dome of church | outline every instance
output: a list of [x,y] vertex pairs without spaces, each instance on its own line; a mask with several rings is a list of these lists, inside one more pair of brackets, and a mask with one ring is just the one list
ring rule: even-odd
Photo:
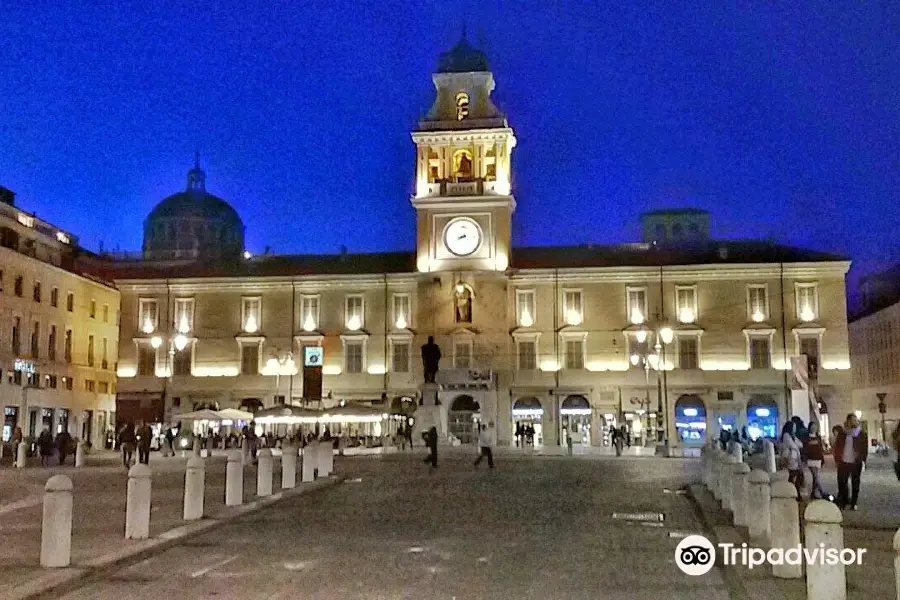
[[198,155],[194,168],[188,172],[187,187],[184,191],[169,196],[156,205],[144,222],[144,235],[143,252],[146,259],[210,259],[237,258],[243,250],[244,240],[244,225],[236,210],[224,200],[207,192],[205,188],[205,174],[200,168]]
[[485,53],[473,47],[468,41],[464,32],[462,37],[456,45],[449,51],[441,54],[439,59],[437,72],[442,73],[489,72],[487,60]]

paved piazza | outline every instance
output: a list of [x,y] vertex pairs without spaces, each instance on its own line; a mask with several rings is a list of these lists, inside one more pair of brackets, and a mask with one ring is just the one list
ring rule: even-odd
[[[498,456],[498,468],[473,470],[469,453],[444,453],[438,471],[430,475],[419,454],[339,460],[338,467],[348,479],[337,487],[281,503],[114,572],[103,574],[61,597],[72,600],[187,598],[264,599],[415,599],[456,598],[672,600],[695,598],[714,600],[728,597],[718,571],[694,579],[679,572],[672,559],[678,540],[669,533],[701,532],[692,505],[675,490],[697,476],[699,462],[683,460]],[[663,528],[611,518],[614,513],[664,513]]]

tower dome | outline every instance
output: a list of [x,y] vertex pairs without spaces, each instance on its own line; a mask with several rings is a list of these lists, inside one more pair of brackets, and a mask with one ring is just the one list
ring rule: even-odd
[[143,250],[144,257],[151,260],[168,259],[189,259],[204,260],[237,259],[244,247],[244,225],[238,213],[224,200],[207,192],[205,186],[205,172],[200,169],[198,153],[194,167],[188,172],[186,190],[169,196],[156,205],[145,220]]

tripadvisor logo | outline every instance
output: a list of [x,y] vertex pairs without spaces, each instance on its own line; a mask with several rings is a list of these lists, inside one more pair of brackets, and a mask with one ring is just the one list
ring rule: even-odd
[[[767,550],[750,547],[745,543],[739,545],[724,543],[717,546],[722,552],[724,566],[742,565],[750,569],[764,565],[789,565],[810,564],[834,566],[841,564],[846,565],[860,565],[867,550],[847,548],[841,549],[827,547],[823,544],[812,548],[798,546],[787,548],[775,548]],[[704,536],[692,535],[681,540],[675,551],[675,561],[680,570],[688,575],[699,576],[708,573],[715,565],[716,546]]]

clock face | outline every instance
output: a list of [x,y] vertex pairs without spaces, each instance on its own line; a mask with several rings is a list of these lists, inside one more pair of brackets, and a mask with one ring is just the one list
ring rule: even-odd
[[446,248],[452,253],[458,256],[467,256],[472,254],[480,247],[482,239],[482,232],[480,226],[474,220],[467,218],[459,218],[451,221],[446,227],[444,231],[444,243]]

